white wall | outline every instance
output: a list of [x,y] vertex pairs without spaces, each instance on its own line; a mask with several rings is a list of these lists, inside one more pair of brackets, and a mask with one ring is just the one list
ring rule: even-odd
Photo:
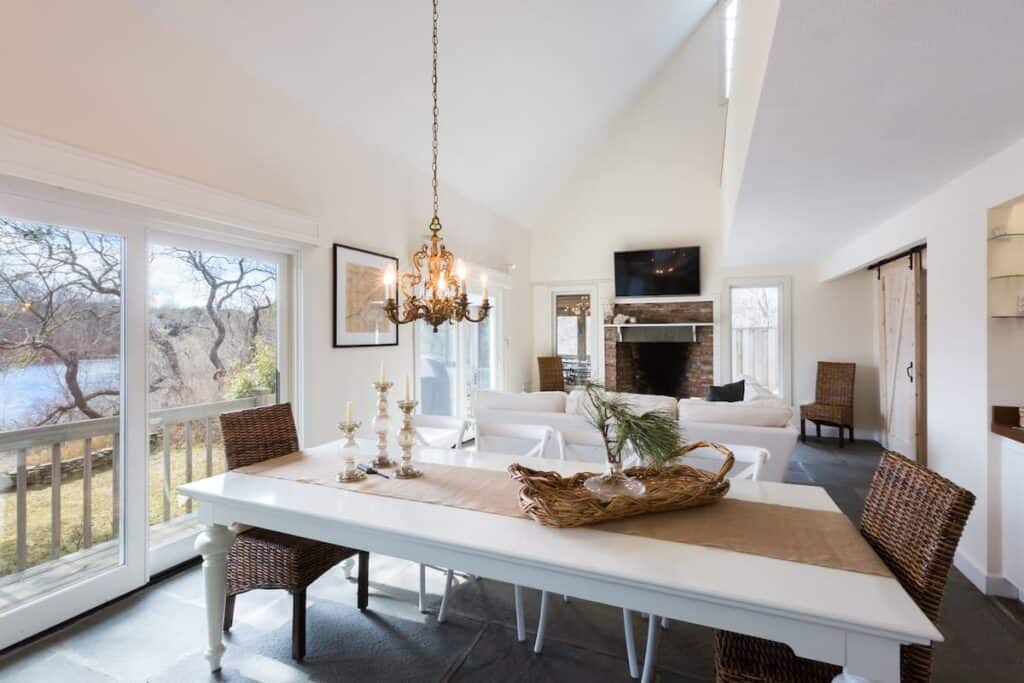
[[560,193],[534,230],[537,248],[533,250],[531,278],[536,282],[611,279],[613,270],[612,253],[617,250],[688,245],[701,245],[704,288],[714,281],[720,257],[719,181],[725,114],[720,98],[720,75],[721,21],[716,9],[702,23],[628,109],[622,113],[606,137],[587,155],[574,179]]
[[[352,400],[366,422],[372,415],[374,395],[371,387],[380,361],[385,361],[393,380],[413,371],[413,330],[407,325],[400,330],[400,347],[331,349],[331,242],[338,242],[398,256],[403,269],[428,230],[430,203],[430,179],[380,152],[346,138],[329,137],[325,147],[329,160],[325,167],[322,234],[325,245],[304,253],[305,322],[303,328],[307,368],[305,400],[307,439],[321,441],[336,437],[335,424],[345,401]],[[505,352],[509,388],[517,390],[528,380],[531,343],[531,304],[526,265],[529,261],[529,235],[491,213],[446,191],[441,194],[441,217],[447,244],[469,263],[499,269],[508,264],[518,265],[512,275],[512,287],[504,302],[504,333],[509,342]]]
[[[786,275],[791,278],[792,312],[792,401],[795,407],[814,401],[817,361],[856,362],[854,417],[855,438],[877,439],[879,425],[879,373],[876,355],[877,337],[875,317],[875,275],[866,271],[859,271],[830,282],[820,282],[815,264],[797,264],[788,266],[755,268],[723,268],[722,273],[723,281],[733,278],[754,278]],[[835,436],[835,430],[825,427],[823,436]]]
[[[4,104],[0,109],[0,125],[47,138],[263,202],[303,212],[319,225],[320,245],[302,253],[302,339],[304,354],[304,432],[309,443],[336,437],[335,423],[346,401],[353,400],[358,416],[369,419],[375,399],[370,386],[380,359],[386,360],[394,378],[413,371],[412,330],[402,329],[400,347],[377,349],[332,349],[331,344],[331,243],[335,241],[399,256],[402,266],[426,230],[430,207],[430,178],[387,155],[333,129],[289,100],[151,20],[128,0],[87,3],[11,0],[3,4],[5,39],[0,42],[0,80],[4,85]],[[469,261],[486,267],[521,266],[505,307],[510,385],[526,381],[530,343],[530,298],[526,274],[529,262],[529,235],[442,186],[441,210],[449,246]]]
[[[987,381],[991,372],[996,377],[1020,367],[1020,349],[991,366],[989,327],[1004,323],[1018,336],[1021,321],[990,321],[987,312],[987,210],[1024,193],[1024,141],[1019,141],[943,186],[913,206],[877,226],[831,256],[821,265],[823,279],[839,275],[912,245],[928,242],[928,462],[932,468],[975,493],[977,500],[958,552],[958,566],[983,589],[998,590],[1003,578],[1004,555],[1019,554],[1024,537],[1004,535],[1003,491],[1006,481],[1001,440],[989,435],[990,407],[994,399],[1005,404],[1024,404],[1024,384]],[[1010,486],[1016,499],[1024,488],[1024,480]]]
[[722,212],[724,232],[723,241],[728,241],[755,123],[758,106],[781,0],[759,0],[755,2],[740,2],[738,6],[738,19],[731,94],[728,110],[722,177]]
[[[575,179],[560,195],[534,233],[531,278],[533,282],[533,356],[552,353],[551,288],[572,284],[598,287],[601,307],[613,298],[613,254],[615,250],[701,245],[702,296],[717,299],[726,277],[791,275],[793,279],[793,396],[796,403],[813,399],[816,360],[851,360],[857,363],[856,427],[864,437],[873,437],[878,425],[877,365],[874,359],[873,287],[871,277],[865,273],[819,288],[814,268],[803,265],[774,267],[770,269],[724,269],[722,265],[722,153],[727,109],[721,99],[722,22],[719,8],[712,12],[636,101],[621,117]],[[778,4],[741,15],[741,29],[761,37],[766,52]],[[743,100],[745,78],[759,86],[753,56],[745,69],[752,73],[738,76],[736,96]],[[751,126],[757,98],[750,96],[745,116]]]

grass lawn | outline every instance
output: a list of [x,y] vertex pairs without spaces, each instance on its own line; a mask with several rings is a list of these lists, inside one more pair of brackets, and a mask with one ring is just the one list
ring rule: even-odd
[[[27,526],[26,563],[29,567],[49,560],[51,543],[51,487],[27,491],[28,522]],[[80,479],[64,483],[61,487],[61,555],[83,550],[83,496],[84,480]],[[112,473],[109,469],[92,475],[92,535],[94,544],[109,540],[112,536],[112,514],[113,510]],[[15,572],[16,542],[16,492],[12,490],[0,494],[0,576]],[[162,458],[162,450],[158,447],[148,458],[148,508],[150,525],[163,522],[164,488]],[[185,500],[179,500],[175,487],[186,482],[186,457],[184,448],[170,450],[171,475],[168,489],[170,493],[171,519],[186,513]],[[205,447],[201,442],[193,445],[193,480],[205,477]],[[213,474],[223,472],[226,466],[221,444],[215,444],[213,448]],[[64,453],[65,458],[74,454]]]

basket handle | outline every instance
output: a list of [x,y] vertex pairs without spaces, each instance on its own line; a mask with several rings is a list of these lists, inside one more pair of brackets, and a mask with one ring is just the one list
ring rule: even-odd
[[728,473],[733,467],[735,460],[733,452],[722,444],[706,440],[701,440],[689,443],[680,448],[678,455],[682,456],[696,449],[705,447],[710,448],[724,455],[725,459],[716,475],[716,481],[723,481]]

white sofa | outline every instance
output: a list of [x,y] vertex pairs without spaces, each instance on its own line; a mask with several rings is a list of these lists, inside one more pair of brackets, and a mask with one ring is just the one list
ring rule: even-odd
[[[757,446],[768,451],[769,456],[763,467],[762,480],[783,481],[799,434],[792,420],[792,409],[780,399],[756,397],[756,389],[746,395],[744,401],[732,403],[707,402],[700,399],[683,399],[678,401],[672,397],[634,394],[621,394],[639,411],[662,410],[676,414],[680,421],[680,429],[686,441],[709,440],[725,444]],[[586,420],[581,403],[585,396],[583,390],[576,390],[569,394],[558,392],[515,393],[488,391],[478,392],[475,404],[476,420],[516,424],[541,424],[567,435],[593,429]],[[604,456],[599,446],[591,446],[595,452],[585,460],[602,461]],[[545,457],[558,457],[558,444],[553,442],[545,452]],[[504,450],[518,453],[524,445],[511,443]]]

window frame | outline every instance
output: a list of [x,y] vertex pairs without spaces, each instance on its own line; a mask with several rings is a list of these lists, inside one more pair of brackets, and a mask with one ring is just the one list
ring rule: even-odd
[[[492,307],[487,319],[492,328],[490,346],[494,364],[492,379],[494,391],[504,391],[508,383],[507,350],[509,341],[505,336],[505,305],[511,285],[508,275],[499,271],[466,263],[469,273],[485,272],[488,277],[489,297]],[[469,384],[466,368],[470,355],[468,335],[462,326],[478,323],[460,322],[453,327],[455,354],[454,392],[453,409],[455,416],[469,419],[473,417],[475,410],[475,396],[469,397],[466,391]],[[411,324],[414,352],[413,375],[416,396],[422,396],[420,361],[420,344],[422,334],[435,334],[431,331],[423,332],[422,320]],[[467,294],[471,297],[482,296],[482,284],[475,277],[469,277],[466,283]],[[417,409],[418,414],[423,409],[421,404]]]
[[591,302],[590,311],[590,331],[588,337],[588,344],[591,350],[590,356],[591,362],[591,381],[598,382],[603,381],[604,372],[603,353],[603,339],[604,331],[600,300],[598,296],[598,285],[573,285],[553,286],[549,288],[549,302],[550,312],[549,317],[551,330],[550,343],[551,355],[558,355],[557,304],[557,296],[588,295]]
[[732,314],[732,290],[737,289],[774,287],[779,289],[779,397],[792,404],[792,375],[793,371],[792,354],[792,278],[788,276],[764,276],[762,277],[742,277],[726,278],[723,282],[721,340],[720,351],[723,383],[735,381],[732,365],[732,343],[733,339]]
[[[226,241],[226,236],[212,235],[207,231],[150,221],[147,226],[145,249],[148,275],[148,257],[150,248],[155,244],[172,247],[177,246],[203,250],[230,257],[247,257],[278,266],[277,288],[276,327],[278,334],[276,349],[276,362],[278,374],[276,402],[291,402],[299,441],[303,443],[301,401],[295,383],[297,359],[296,352],[301,347],[297,339],[298,329],[293,322],[299,305],[295,295],[295,270],[292,265],[295,257],[284,250],[269,250],[255,246],[252,241],[240,240]],[[194,537],[199,530],[176,537],[159,545],[152,545],[148,538],[148,513],[147,509],[147,563],[150,574],[166,570],[194,556]],[[146,322],[148,330],[148,280],[145,295]],[[147,342],[146,355],[148,369],[149,344]]]

